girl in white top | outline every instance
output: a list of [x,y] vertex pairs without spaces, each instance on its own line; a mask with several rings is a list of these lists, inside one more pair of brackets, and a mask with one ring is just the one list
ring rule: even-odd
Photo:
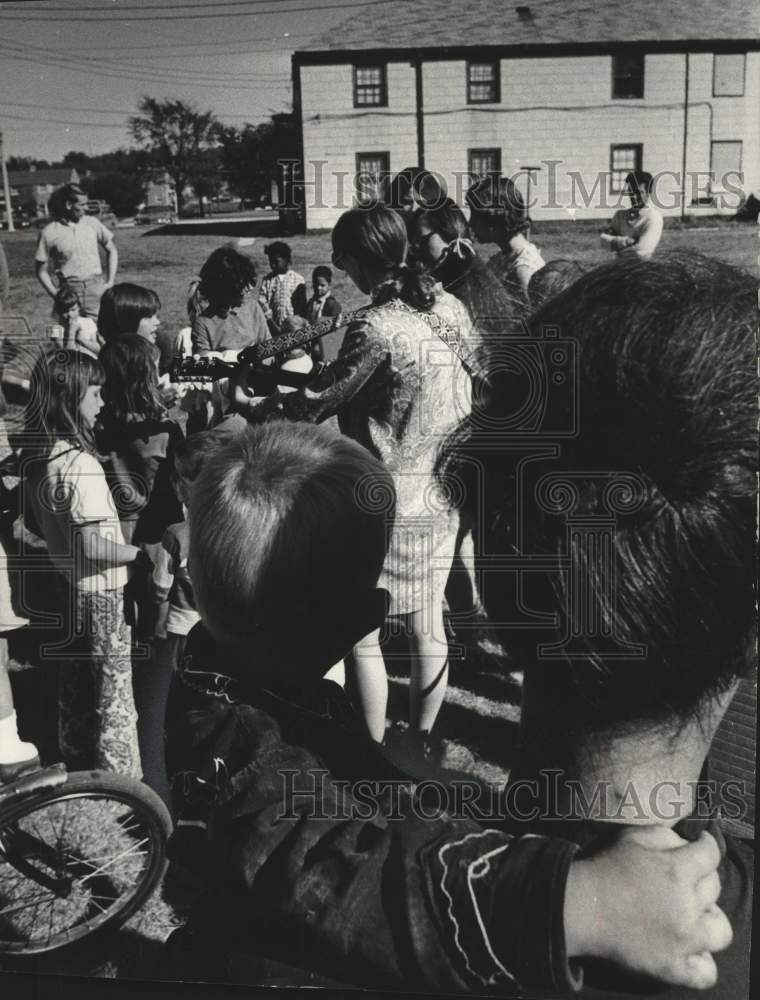
[[528,301],[528,286],[531,276],[543,267],[545,262],[539,250],[528,238],[531,221],[521,195],[511,178],[490,176],[477,181],[467,192],[466,199],[471,211],[470,227],[479,243],[496,243],[501,250],[488,261],[489,266],[509,292],[519,301]]
[[127,567],[148,560],[140,548],[124,543],[117,512],[93,444],[93,426],[102,405],[100,394],[104,376],[99,361],[79,351],[57,350],[38,359],[31,380],[32,401],[27,410],[25,460],[25,509],[35,517],[37,531],[45,539],[57,577],[66,636],[50,653],[62,660],[59,673],[59,748],[70,769],[99,768],[141,777],[135,707],[132,689],[131,632],[124,619],[123,589],[127,579]]

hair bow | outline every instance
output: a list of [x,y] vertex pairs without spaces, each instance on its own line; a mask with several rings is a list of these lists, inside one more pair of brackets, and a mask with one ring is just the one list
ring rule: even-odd
[[464,259],[466,256],[475,254],[475,250],[472,242],[470,239],[459,236],[449,244],[449,250],[460,258]]

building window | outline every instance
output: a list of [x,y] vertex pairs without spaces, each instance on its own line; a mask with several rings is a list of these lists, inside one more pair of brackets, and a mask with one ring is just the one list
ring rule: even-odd
[[491,175],[498,175],[501,171],[501,150],[497,148],[490,149],[472,149],[468,150],[468,172],[474,180]]
[[612,56],[612,99],[635,99],[644,97],[644,64],[645,58],[643,53],[626,53]]
[[711,187],[723,191],[726,187],[725,180],[728,179],[729,185],[735,187],[738,179],[736,175],[741,173],[742,159],[742,141],[712,141],[711,146]]
[[728,96],[743,96],[745,89],[745,54],[715,54],[713,65],[713,96],[717,97]]
[[355,66],[353,70],[354,92],[354,107],[387,106],[387,90],[386,65],[379,66]]
[[610,189],[611,193],[621,193],[625,191],[625,181],[629,172],[642,170],[643,144],[627,144],[625,145],[611,145],[610,150],[610,166],[611,176]]
[[500,75],[498,62],[483,63],[479,62],[467,62],[467,103],[498,103],[500,99]]
[[390,180],[390,154],[386,152],[364,152],[356,154],[356,182],[357,204],[375,203],[387,200],[388,189]]

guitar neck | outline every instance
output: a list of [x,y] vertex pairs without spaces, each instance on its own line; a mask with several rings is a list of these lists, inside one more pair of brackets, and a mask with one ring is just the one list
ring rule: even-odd
[[323,319],[312,325],[307,325],[290,333],[285,333],[256,345],[249,351],[245,351],[246,358],[260,363],[265,360],[280,354],[285,354],[297,348],[305,347],[329,333],[348,325],[365,310],[358,310],[343,315],[338,326],[334,326],[332,319]]

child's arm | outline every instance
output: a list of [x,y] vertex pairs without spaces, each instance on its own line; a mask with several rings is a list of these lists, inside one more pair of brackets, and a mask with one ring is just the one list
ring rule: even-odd
[[174,582],[175,572],[175,557],[172,551],[172,539],[165,532],[161,545],[154,554],[153,570],[150,577],[149,588],[152,599],[157,604],[162,604],[168,601],[169,595]]
[[257,301],[262,310],[267,321],[272,320],[272,311],[269,303],[271,286],[271,280],[266,276],[262,281]]
[[73,526],[75,544],[79,552],[90,564],[94,564],[99,571],[125,566],[143,564],[147,566],[150,562],[149,557],[137,546],[118,543],[99,534],[98,522],[91,522],[84,524],[78,524]]
[[194,774],[201,760],[212,759],[221,772],[204,776],[200,789],[225,789],[224,804],[210,806],[207,827],[190,789],[186,813],[178,802],[181,822],[172,844],[172,858],[189,864],[204,841],[214,864],[214,878],[240,890],[240,911],[227,915],[241,932],[242,946],[264,955],[265,941],[288,941],[290,962],[352,984],[440,990],[480,989],[501,985],[511,990],[571,991],[580,984],[567,959],[584,956],[602,957],[669,982],[704,988],[714,979],[714,967],[705,952],[726,947],[730,936],[726,919],[716,908],[718,850],[711,836],[673,851],[647,848],[626,833],[598,856],[576,861],[577,846],[560,838],[517,836],[483,828],[472,820],[420,814],[404,782],[365,782],[361,795],[331,776],[323,757],[306,748],[315,735],[301,732],[297,747],[284,740],[274,719],[251,706],[238,705],[224,712],[173,729],[173,756]]

